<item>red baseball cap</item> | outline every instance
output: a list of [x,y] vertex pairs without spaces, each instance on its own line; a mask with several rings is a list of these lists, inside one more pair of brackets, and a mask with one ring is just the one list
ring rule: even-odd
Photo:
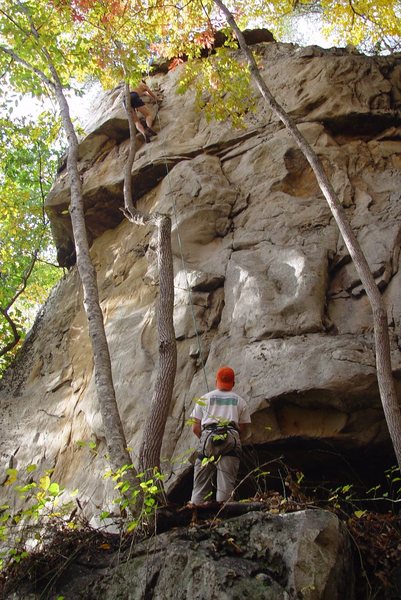
[[229,367],[221,367],[217,372],[216,377],[216,381],[218,389],[226,391],[230,391],[234,384],[235,379],[235,375],[233,369]]

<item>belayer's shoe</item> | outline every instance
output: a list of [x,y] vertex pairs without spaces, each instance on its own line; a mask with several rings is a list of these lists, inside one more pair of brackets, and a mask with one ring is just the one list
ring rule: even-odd
[[148,135],[153,136],[157,136],[157,134],[152,128],[148,127],[146,127],[146,131]]

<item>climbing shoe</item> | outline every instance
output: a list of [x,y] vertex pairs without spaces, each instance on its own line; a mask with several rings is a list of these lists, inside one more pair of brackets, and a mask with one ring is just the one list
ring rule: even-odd
[[146,127],[146,131],[148,135],[153,136],[157,136],[157,134],[154,130],[149,127]]
[[143,134],[143,136],[146,144],[147,143],[151,142],[151,140],[150,136],[147,133]]

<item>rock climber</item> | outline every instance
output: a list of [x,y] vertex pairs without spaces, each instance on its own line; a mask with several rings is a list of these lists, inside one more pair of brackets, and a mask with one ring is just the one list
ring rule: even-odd
[[[156,132],[152,129],[153,119],[152,113],[142,100],[141,96],[148,96],[156,102],[160,100],[159,99],[146,84],[142,79],[141,83],[130,92],[132,113],[135,125],[137,129],[144,137],[146,143],[151,142],[151,136],[157,136]],[[138,114],[138,111],[145,117],[146,127],[144,127]]]
[[216,478],[216,501],[220,503],[228,501],[232,498],[240,463],[241,445],[241,439],[246,433],[247,427],[251,422],[248,406],[244,399],[232,391],[235,381],[234,370],[226,366],[218,370],[216,376],[216,389],[204,395],[197,401],[191,416],[193,433],[199,438],[198,453],[194,469],[194,482],[190,506],[196,506],[203,505],[212,499],[215,476]]

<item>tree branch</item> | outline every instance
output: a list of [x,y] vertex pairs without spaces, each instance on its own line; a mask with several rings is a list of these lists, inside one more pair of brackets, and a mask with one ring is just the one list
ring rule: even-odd
[[39,143],[37,143],[38,160],[39,166],[39,185],[41,197],[42,219],[42,223],[45,227],[47,225],[45,209],[45,205],[46,195],[43,186],[43,166],[42,155]]
[[5,10],[0,9],[0,13],[4,15],[12,24],[24,34],[28,37],[28,33],[25,29],[20,26],[18,22],[13,19],[9,14],[4,11]]
[[30,64],[13,51],[5,46],[0,45],[0,51],[8,55],[15,61],[22,65],[29,70],[35,73],[39,77],[48,85],[54,89],[55,85],[53,81],[46,76],[44,72]]
[[17,345],[21,338],[20,334],[18,332],[16,325],[9,315],[6,309],[0,308],[0,313],[2,314],[9,324],[14,336],[13,340],[0,349],[0,357],[3,356],[9,352]]
[[0,312],[8,322],[13,333],[14,339],[3,347],[0,351],[0,356],[4,355],[10,351],[17,345],[21,338],[15,323],[8,313],[9,310],[26,288],[28,280],[31,274],[37,259],[38,250],[35,250],[30,264],[23,277],[22,286],[14,295],[5,308],[0,307]]
[[35,264],[37,260],[38,250],[37,248],[32,255],[31,263],[23,276],[22,282],[22,286],[14,295],[5,308],[0,310],[8,311],[18,298],[26,289],[28,280],[33,270]]

